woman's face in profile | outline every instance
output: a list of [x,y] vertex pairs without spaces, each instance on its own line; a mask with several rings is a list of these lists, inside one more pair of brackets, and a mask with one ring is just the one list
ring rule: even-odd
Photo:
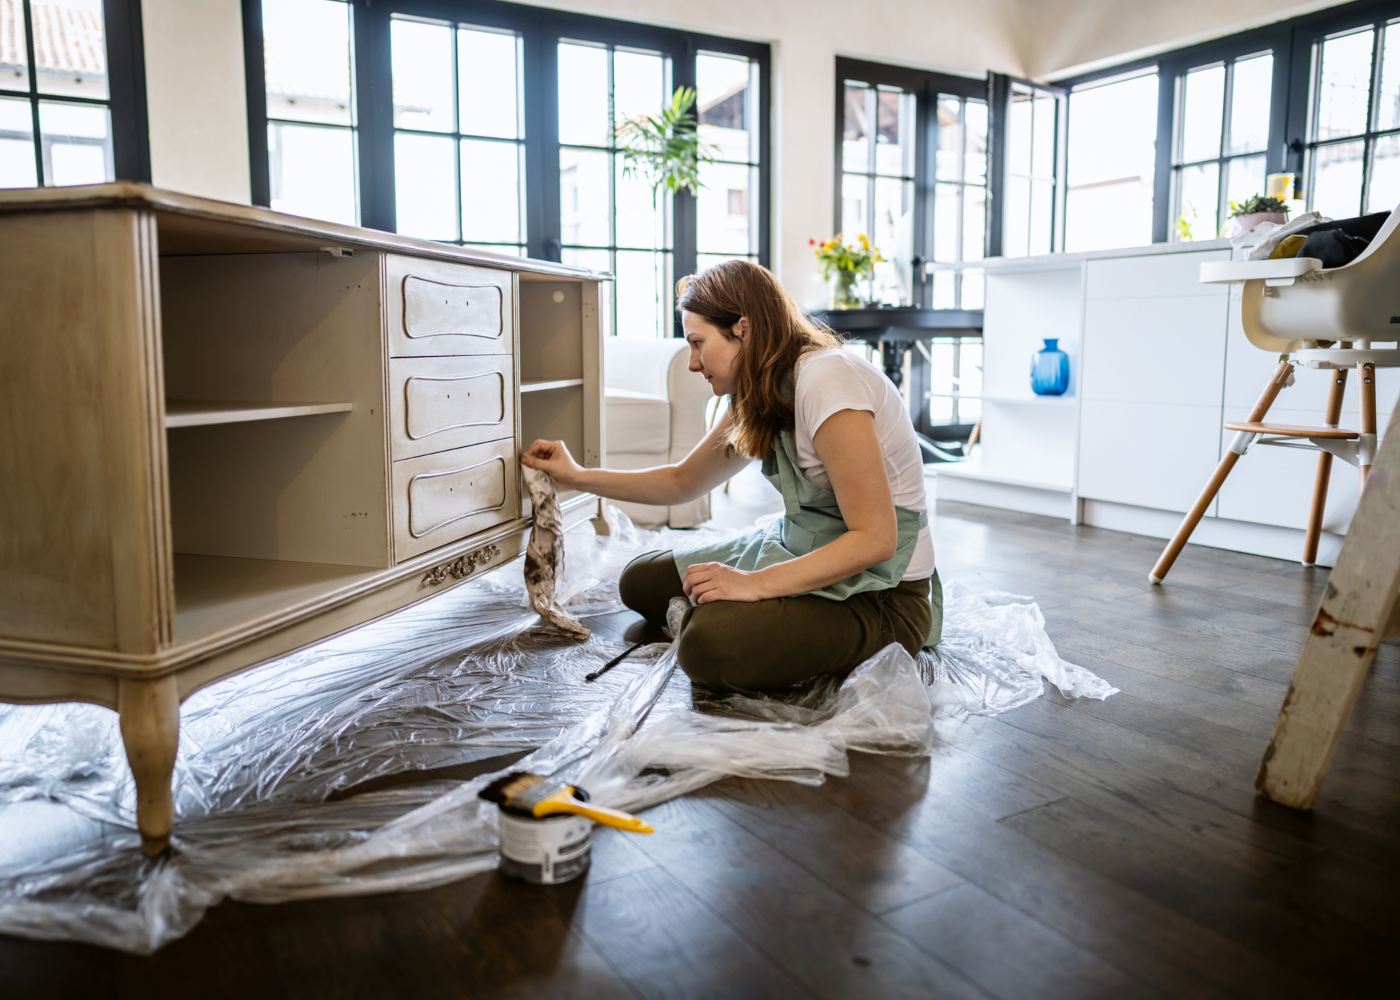
[[747,329],[747,318],[741,318],[733,330],[733,336],[726,336],[725,331],[692,312],[682,310],[682,325],[690,350],[689,370],[703,375],[709,383],[715,395],[730,395],[734,390],[737,361]]

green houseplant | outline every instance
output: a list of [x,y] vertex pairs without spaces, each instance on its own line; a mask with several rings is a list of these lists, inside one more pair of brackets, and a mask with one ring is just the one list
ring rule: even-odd
[[1273,197],[1256,194],[1239,203],[1230,201],[1228,218],[1235,223],[1235,232],[1231,235],[1238,235],[1252,230],[1262,222],[1270,222],[1282,225],[1287,221],[1287,206],[1282,200]]
[[624,177],[640,176],[651,188],[654,209],[662,192],[672,195],[685,189],[695,196],[701,186],[700,165],[713,162],[709,146],[701,141],[693,109],[697,98],[697,90],[687,87],[677,87],[669,105],[654,115],[640,115],[618,122],[615,127],[615,134],[622,156]]
[[1229,218],[1233,219],[1247,215],[1262,213],[1283,213],[1287,211],[1286,205],[1281,199],[1256,194],[1240,203],[1230,201],[1229,206]]

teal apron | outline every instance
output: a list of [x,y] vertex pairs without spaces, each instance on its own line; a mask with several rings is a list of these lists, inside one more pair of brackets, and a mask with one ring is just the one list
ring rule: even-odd
[[[783,495],[785,515],[766,526],[730,540],[674,552],[675,565],[682,578],[691,564],[718,562],[746,572],[762,569],[809,553],[828,544],[848,531],[834,493],[810,483],[799,469],[794,434],[783,429],[763,460],[762,472]],[[928,523],[927,514],[896,506],[897,544],[894,556],[846,579],[806,594],[840,602],[855,594],[893,588],[899,584],[913,556],[920,532]],[[936,569],[931,578],[932,625],[925,649],[936,645],[941,634],[942,614],[942,590]]]

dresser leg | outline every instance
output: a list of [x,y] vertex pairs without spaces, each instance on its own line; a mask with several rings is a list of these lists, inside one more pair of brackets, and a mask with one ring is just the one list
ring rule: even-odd
[[607,518],[606,511],[607,500],[600,498],[598,501],[598,506],[596,514],[592,516],[591,522],[597,536],[610,536],[612,533],[612,527]]
[[119,690],[118,707],[121,730],[129,764],[135,781],[137,797],[137,820],[144,854],[158,855],[167,848],[173,823],[173,800],[171,784],[179,736],[179,698],[174,676],[153,680],[121,680]]

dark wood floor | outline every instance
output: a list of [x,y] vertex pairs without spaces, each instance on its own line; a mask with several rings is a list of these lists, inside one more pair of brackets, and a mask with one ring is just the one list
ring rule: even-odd
[[[588,879],[559,887],[516,886],[493,873],[422,893],[270,906],[222,904],[189,935],[148,960],[80,946],[0,939],[0,996],[401,997],[990,997],[994,998],[1400,996],[1400,649],[1382,648],[1316,810],[1301,815],[1256,797],[1252,779],[1327,573],[1287,563],[1192,546],[1161,589],[1145,584],[1160,542],[1041,518],[942,502],[936,524],[940,569],[972,587],[1035,595],[1061,654],[1100,673],[1123,690],[1107,702],[1071,703],[1053,695],[1003,716],[946,726],[931,759],[853,758],[851,777],[818,788],[731,780],[648,813],[659,832],[648,839],[601,832]],[[597,623],[621,631],[625,618]]]

